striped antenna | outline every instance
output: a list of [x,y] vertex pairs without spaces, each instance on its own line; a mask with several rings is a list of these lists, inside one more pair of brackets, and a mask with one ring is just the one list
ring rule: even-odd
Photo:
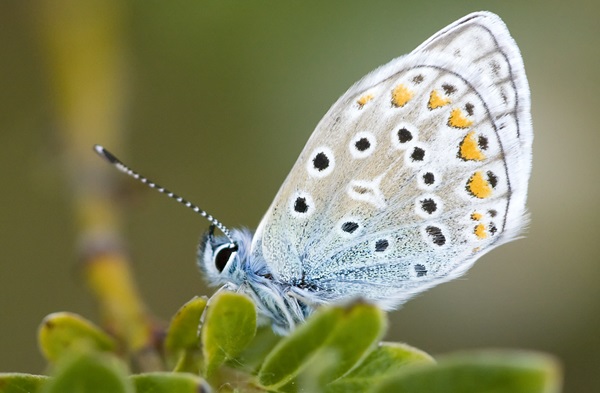
[[132,170],[110,152],[100,145],[94,145],[95,152],[110,163],[120,171],[128,175],[167,196],[182,204],[208,220],[212,224],[211,226],[217,227],[229,240],[234,247],[235,243],[232,238],[230,230],[219,221],[198,206],[175,194],[136,172]]

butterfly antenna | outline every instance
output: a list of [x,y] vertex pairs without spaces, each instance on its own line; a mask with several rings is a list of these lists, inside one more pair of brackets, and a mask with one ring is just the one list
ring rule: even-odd
[[182,204],[208,220],[211,224],[211,228],[217,227],[229,240],[233,247],[235,244],[232,238],[230,230],[219,221],[202,209],[196,205],[177,195],[136,172],[131,169],[110,152],[100,145],[94,145],[94,149],[96,153],[122,172],[145,184],[150,187]]

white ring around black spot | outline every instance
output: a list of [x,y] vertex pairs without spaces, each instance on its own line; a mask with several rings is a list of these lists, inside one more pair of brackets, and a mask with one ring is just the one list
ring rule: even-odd
[[308,159],[306,163],[306,168],[310,176],[317,178],[322,178],[331,174],[335,167],[335,159],[334,155],[332,151],[329,147],[321,146],[313,150]]
[[363,228],[361,223],[359,219],[355,217],[346,217],[340,220],[336,226],[337,231],[342,237],[349,238],[353,238],[357,236],[361,233]]
[[448,232],[445,226],[435,223],[424,225],[422,226],[421,231],[424,241],[428,244],[434,249],[438,249],[446,247],[449,243]]
[[418,174],[416,179],[418,185],[420,189],[427,190],[432,190],[438,187],[441,182],[442,178],[440,173],[431,169],[432,168],[428,168],[423,170]]
[[288,210],[291,216],[297,218],[306,218],[310,216],[314,211],[315,207],[314,201],[312,197],[309,193],[303,191],[299,191],[291,195],[288,205]]
[[415,212],[419,217],[426,218],[431,218],[439,216],[443,210],[444,205],[442,200],[437,196],[433,194],[423,194],[415,199]]
[[369,156],[373,153],[375,149],[377,144],[375,136],[370,132],[366,131],[362,131],[357,133],[351,140],[348,147],[351,155],[353,158],[358,159],[365,158]]
[[429,161],[429,147],[423,143],[416,143],[404,151],[404,161],[406,166],[413,167],[417,167],[421,166]]
[[391,130],[390,135],[392,146],[397,149],[402,150],[406,149],[414,144],[418,139],[418,129],[414,125],[407,123],[402,122],[397,125]]

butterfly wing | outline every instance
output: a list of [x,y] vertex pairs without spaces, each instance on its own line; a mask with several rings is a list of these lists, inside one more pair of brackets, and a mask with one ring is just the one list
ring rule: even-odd
[[317,303],[359,296],[376,301],[385,308],[391,308],[423,290],[464,273],[484,253],[516,236],[526,223],[525,202],[530,171],[532,134],[529,110],[529,90],[520,53],[503,22],[494,14],[483,12],[466,16],[436,34],[410,54],[396,59],[367,75],[352,87],[336,102],[317,126],[256,232],[251,251],[254,258],[264,258],[275,279],[291,284]]

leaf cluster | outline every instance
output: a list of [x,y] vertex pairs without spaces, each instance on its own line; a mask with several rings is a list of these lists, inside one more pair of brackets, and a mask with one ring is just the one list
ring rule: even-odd
[[240,294],[222,291],[210,299],[196,297],[181,307],[172,320],[162,343],[163,365],[164,370],[132,374],[127,359],[117,341],[103,330],[78,315],[63,312],[48,315],[39,327],[40,350],[49,362],[50,376],[10,373],[0,374],[0,393],[33,392],[47,393],[78,392],[150,393],[225,392],[311,392],[318,393],[365,392],[372,393],[395,392],[438,392],[551,393],[560,392],[560,368],[552,357],[537,353],[518,351],[486,351],[458,353],[434,359],[424,352],[404,344],[381,342],[387,327],[386,315],[374,305],[358,302],[344,306],[323,307],[303,325],[286,337],[275,336],[269,328],[257,328],[256,308],[250,299]]

